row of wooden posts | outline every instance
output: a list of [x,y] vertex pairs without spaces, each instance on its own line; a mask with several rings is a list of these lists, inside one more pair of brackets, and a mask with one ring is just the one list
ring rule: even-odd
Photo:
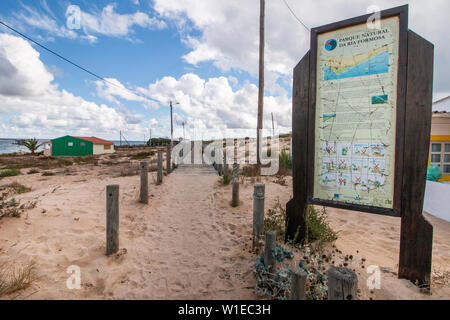
[[[328,300],[353,300],[357,299],[357,293],[358,287],[357,280],[357,276],[355,272],[347,268],[333,266],[327,271],[328,283]],[[253,196],[253,250],[258,246],[264,231],[264,210],[265,188],[265,184],[255,184]],[[290,297],[291,300],[306,300],[306,284],[308,274],[301,268],[297,266],[289,271],[291,296]],[[276,260],[273,253],[276,246],[277,233],[273,231],[265,231],[264,256],[264,265],[268,268],[275,268]]]
[[[328,272],[328,300],[353,300],[357,298],[357,276],[352,270],[341,267],[332,267]],[[116,253],[119,249],[119,185],[108,185],[106,192],[106,255],[110,255]],[[265,184],[255,184],[253,196],[253,238],[252,245],[253,249],[258,247],[264,233],[265,189]],[[306,289],[307,273],[299,267],[290,270],[291,300],[306,300]],[[264,256],[264,263],[267,268],[275,267],[276,260],[273,254],[276,244],[277,233],[273,231],[265,231]],[[140,194],[140,203],[148,203],[148,163],[144,161],[140,163],[140,179],[141,183]],[[238,206],[239,202],[239,164],[234,163],[232,174],[232,181],[233,185],[231,206]],[[163,156],[162,151],[158,151],[157,185],[161,184],[163,179]],[[228,166],[224,161],[224,164],[214,164],[214,168],[218,171],[219,175],[229,175],[229,170]],[[167,146],[166,165],[168,175],[172,171],[171,162],[171,152],[170,147]]]
[[[119,249],[119,185],[108,185],[106,189],[106,255],[110,255],[116,253]],[[140,193],[139,200],[141,203],[148,204],[148,164],[145,160],[140,163]],[[157,160],[157,179],[156,184],[159,185],[163,183],[163,151],[158,151]],[[168,175],[172,171],[171,154],[171,150],[170,146],[167,146],[166,155],[166,171]]]

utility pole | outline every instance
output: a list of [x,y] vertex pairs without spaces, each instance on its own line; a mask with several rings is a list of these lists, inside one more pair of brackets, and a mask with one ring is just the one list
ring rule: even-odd
[[173,107],[171,99],[170,102],[170,108],[171,124],[171,141],[170,145],[172,151],[173,149]]
[[272,136],[274,136],[274,123],[273,112],[271,113],[272,119],[272,128],[273,132],[272,130]]
[[261,131],[263,127],[263,110],[264,88],[264,60],[265,38],[265,0],[260,0],[260,32],[259,55],[259,81],[258,104],[257,131],[257,161],[258,173],[260,170],[261,161],[260,156],[260,139]]

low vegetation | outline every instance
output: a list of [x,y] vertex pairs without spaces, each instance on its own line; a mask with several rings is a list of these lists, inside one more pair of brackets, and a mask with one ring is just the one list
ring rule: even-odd
[[16,176],[20,175],[20,171],[17,169],[6,169],[8,170],[4,170],[0,172],[0,177],[9,177]]
[[336,241],[338,237],[336,232],[331,228],[327,220],[327,214],[326,207],[322,207],[320,210],[316,209],[312,204],[308,208],[309,211],[307,216],[308,238],[308,242],[312,243],[317,241],[320,244],[322,244]]
[[154,151],[150,151],[148,152],[140,152],[131,156],[131,159],[136,160],[144,159],[150,156],[156,155]]
[[291,158],[289,152],[288,152],[284,150],[279,154],[279,169],[278,174],[283,175],[287,175],[292,167],[292,163]]
[[264,221],[264,231],[275,231],[277,234],[277,240],[282,241],[284,240],[285,234],[286,211],[280,203],[281,202],[277,202],[277,203],[273,208],[269,209],[265,216]]
[[27,172],[28,175],[29,173],[29,175],[38,173],[40,172],[36,169],[32,169]]
[[223,185],[229,185],[231,181],[231,176],[229,175],[223,175],[220,180],[220,183]]
[[26,193],[31,191],[31,188],[29,187],[27,187],[17,182],[14,182],[8,185],[8,187],[12,189],[16,194],[21,194]]
[[45,172],[41,175],[44,176],[53,176],[56,175],[52,172]]
[[[308,208],[307,220],[308,236],[307,242],[312,243],[316,242],[320,247],[324,244],[336,241],[338,237],[337,233],[332,229],[327,220],[326,206],[319,210],[314,207],[311,204]],[[286,216],[286,211],[282,205],[278,202],[273,208],[268,210],[264,220],[264,229],[267,231],[273,231],[277,232],[277,238],[282,242],[285,236]]]
[[30,287],[37,278],[35,267],[35,263],[31,263],[19,268],[9,267],[4,263],[0,265],[0,297],[7,295],[12,294]]

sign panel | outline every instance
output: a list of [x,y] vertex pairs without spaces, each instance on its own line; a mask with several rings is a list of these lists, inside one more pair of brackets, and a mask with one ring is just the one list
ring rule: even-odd
[[317,34],[316,86],[314,162],[314,178],[313,199],[392,209],[394,201],[394,193],[396,134],[397,89],[399,57],[400,20],[399,15],[381,19],[379,29],[369,29],[366,22],[323,33]]

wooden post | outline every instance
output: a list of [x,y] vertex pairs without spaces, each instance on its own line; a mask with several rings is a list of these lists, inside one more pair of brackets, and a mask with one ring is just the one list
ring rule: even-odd
[[264,229],[264,210],[265,188],[265,184],[254,184],[253,205],[253,250],[258,245],[261,235]]
[[162,151],[158,151],[157,162],[157,185],[159,185],[162,183],[163,177],[163,156]]
[[433,45],[410,30],[408,36],[408,72],[406,101],[405,124],[404,162],[403,167],[403,185],[401,193],[401,203],[402,212],[398,277],[407,279],[418,284],[425,289],[430,290],[432,265],[433,227],[423,215],[423,205],[426,182],[427,166],[429,151],[432,112],[433,74],[433,62],[434,50]]
[[232,183],[232,199],[231,206],[236,207],[239,205],[239,164],[235,163],[233,164]]
[[275,265],[275,258],[273,254],[273,250],[275,249],[276,243],[276,232],[272,231],[267,231],[265,235],[265,241],[264,260],[264,264],[267,268]]
[[357,276],[355,272],[347,268],[341,267],[336,267],[332,266],[327,273],[328,279],[328,300],[356,300],[359,298],[357,297],[358,281]]
[[290,300],[306,300],[306,287],[307,273],[302,269],[298,267],[294,267],[296,268],[289,270],[290,274],[291,290]]
[[116,253],[119,248],[119,185],[108,185],[106,189],[106,255],[110,255]]
[[296,243],[304,243],[307,239],[307,227],[306,223],[307,207],[307,179],[308,167],[307,158],[308,138],[308,116],[309,96],[310,74],[310,52],[308,52],[294,69],[292,108],[292,155],[293,177],[293,199],[288,202],[286,206],[286,231],[285,242],[292,241]]
[[168,145],[166,151],[166,168],[167,174],[170,174],[172,170],[171,161],[171,149],[170,145]]
[[148,203],[148,166],[147,162],[143,161],[141,162],[140,163],[140,184],[141,182],[140,189],[140,202],[146,204]]
[[227,160],[227,153],[228,152],[224,151],[224,155],[223,168],[223,174],[224,176],[228,176],[229,174],[229,170]]

